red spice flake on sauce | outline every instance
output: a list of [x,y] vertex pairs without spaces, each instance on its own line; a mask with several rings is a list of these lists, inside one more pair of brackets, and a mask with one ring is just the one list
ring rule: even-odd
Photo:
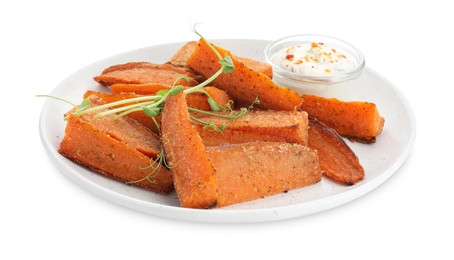
[[292,54],[288,54],[287,56],[286,54],[286,59],[292,61],[294,57],[294,55]]

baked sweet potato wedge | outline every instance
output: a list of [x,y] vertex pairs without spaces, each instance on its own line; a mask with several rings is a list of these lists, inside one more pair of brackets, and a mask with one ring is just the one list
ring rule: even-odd
[[381,133],[384,125],[384,118],[380,116],[379,112],[375,104],[367,102],[355,101],[346,102],[333,98],[326,98],[313,95],[304,94],[301,109],[307,112],[309,116],[316,119],[335,130],[341,135],[352,140],[367,143],[372,143],[376,141],[376,137]]
[[159,91],[162,90],[170,89],[172,87],[169,85],[164,85],[159,83],[155,83],[133,84],[128,84],[118,83],[110,86],[111,92],[113,94],[132,93],[140,95],[147,95],[154,94]]
[[296,143],[304,145],[308,145],[308,120],[306,112],[298,111],[286,111],[259,110],[255,111],[250,111],[244,117],[234,120],[212,116],[196,116],[201,120],[207,122],[211,122],[219,128],[224,124],[228,126],[222,131],[213,131],[208,129],[204,129],[204,126],[200,124],[195,125],[203,141],[206,146],[214,146],[228,144],[234,144],[261,141]]
[[[188,60],[197,47],[198,42],[194,41],[190,41],[183,45],[172,57],[169,62],[171,64],[175,66],[184,67],[189,67]],[[247,66],[266,75],[271,78],[273,77],[273,73],[272,68],[269,64],[251,59],[244,57],[239,56],[232,54],[233,58],[243,63]]]
[[[187,103],[188,107],[196,108],[197,109],[206,111],[210,111],[212,110],[209,103],[208,102],[208,98],[205,94],[196,92],[187,95],[186,98]],[[224,107],[227,103],[231,102],[232,98],[226,92],[222,90],[212,86],[208,86],[201,89],[206,91],[213,99],[216,103]]]
[[[99,75],[93,79],[104,86],[110,86],[114,84],[157,84],[167,86],[172,86],[179,77],[184,76],[195,78],[194,74],[184,69],[168,64],[155,64],[147,62],[130,62],[130,63],[114,65],[106,69]],[[177,84],[187,86],[191,86],[195,84],[195,81],[180,80],[175,83]]]
[[[132,118],[126,117],[115,119],[115,115],[110,115],[96,118],[94,114],[88,113],[90,114],[84,114],[80,116],[81,119],[93,125],[97,129],[137,150],[150,157],[156,157],[160,152],[161,148],[160,141],[157,135]],[[97,95],[91,95],[87,97],[90,99],[90,105],[88,108],[105,104],[102,98]],[[106,109],[97,112],[102,112],[108,109]]]
[[192,54],[197,46],[197,42],[195,41],[190,41],[186,43],[179,49],[177,51],[171,58],[169,61],[169,63],[175,66],[181,67],[188,68],[188,60],[189,58]]
[[199,135],[193,126],[189,116],[184,95],[181,91],[178,95],[168,97],[164,104],[161,119],[161,139],[166,155],[168,165],[173,176],[175,189],[181,204],[183,207],[198,208],[210,208],[216,206],[217,202],[217,178],[216,173],[211,164],[207,158],[205,147]]
[[[303,97],[291,89],[279,87],[266,75],[249,67],[233,57],[230,52],[219,47],[215,46],[223,58],[228,54],[232,59],[235,69],[231,72],[226,74],[222,74],[212,82],[213,85],[225,91],[236,100],[243,104],[251,104],[257,97],[261,100],[257,107],[265,109],[278,110],[294,110],[299,108]],[[221,68],[221,64],[219,63],[219,59],[206,43],[201,39],[193,53],[188,60],[188,64],[190,68],[204,77],[208,78]]]
[[335,181],[348,185],[352,185],[364,178],[364,170],[360,163],[358,158],[355,154],[340,136],[331,128],[313,118],[309,117],[309,147],[313,149],[317,150],[320,166],[325,176]]
[[313,184],[320,181],[321,177],[321,172],[317,157],[317,152],[304,145],[275,142],[256,142],[226,146],[207,147],[207,154],[209,159],[217,173],[218,207],[221,207],[236,203],[248,201],[264,197]]
[[240,62],[244,64],[248,67],[261,73],[262,73],[267,76],[271,79],[273,78],[273,73],[272,68],[269,64],[262,62],[257,61],[246,57],[238,56],[234,54],[232,54],[233,58]]
[[[160,193],[168,193],[173,190],[173,182],[171,174],[166,168],[162,167],[156,172],[149,168],[150,162],[154,159],[152,155],[156,153],[154,143],[158,138],[141,125],[132,123],[132,121],[124,118],[117,120],[108,125],[103,125],[114,119],[109,118],[105,118],[99,121],[91,115],[76,116],[71,112],[67,114],[67,124],[64,137],[59,148],[59,153],[78,163],[86,166],[104,175],[118,180],[124,182],[136,182],[135,185]],[[150,180],[145,179],[138,181],[150,175]]]

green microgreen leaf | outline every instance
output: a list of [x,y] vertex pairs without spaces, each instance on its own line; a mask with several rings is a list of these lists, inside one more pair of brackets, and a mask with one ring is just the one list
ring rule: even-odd
[[75,111],[74,115],[75,113],[76,115],[83,111],[90,106],[91,102],[89,98],[85,98],[81,103],[79,106],[79,108]]
[[169,89],[162,89],[164,90],[159,90],[158,93],[157,91],[155,95],[159,97],[163,97],[171,90]]
[[214,100],[210,95],[207,99],[207,101],[209,104],[212,111],[220,111],[221,109],[221,108],[218,103],[217,104],[215,100],[214,102]]
[[[204,89],[200,89],[192,93],[198,92],[196,93],[201,93],[207,96],[207,101],[209,104],[212,111],[228,110],[227,109],[229,108],[224,107],[216,102],[212,97],[209,92],[208,92]],[[233,101],[232,102],[233,104]]]
[[170,89],[168,93],[168,96],[171,96],[176,95],[182,91],[183,89],[183,87],[178,85],[179,86],[175,86]]
[[211,122],[205,122],[205,124],[203,128],[205,130],[213,131],[218,132],[222,132],[227,128],[227,124],[226,123],[220,124],[222,125],[218,127],[217,125]]
[[221,126],[219,128],[219,129],[221,132],[225,130],[228,126],[226,123],[225,123],[221,124]]
[[218,127],[217,125],[210,121],[204,121],[200,119],[193,116],[190,116],[191,119],[197,123],[201,124],[202,125],[204,130],[208,130],[213,131],[220,132],[224,131],[227,127],[227,124],[223,123],[222,125]]
[[143,109],[144,113],[148,116],[152,118],[154,118],[154,117],[159,115],[161,112],[161,107],[151,107],[151,108],[147,106],[144,106]]
[[224,58],[219,60],[219,62],[222,66],[223,72],[225,73],[229,73],[233,71],[234,70],[234,66],[233,61],[230,56],[225,56]]

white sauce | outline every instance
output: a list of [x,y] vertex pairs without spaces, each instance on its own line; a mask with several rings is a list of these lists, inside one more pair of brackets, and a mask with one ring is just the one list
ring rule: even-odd
[[322,43],[306,42],[282,49],[274,54],[271,58],[272,62],[283,69],[300,75],[309,76],[320,76],[324,77],[329,76],[336,76],[352,70],[355,68],[355,63],[344,54],[335,49],[329,47]]

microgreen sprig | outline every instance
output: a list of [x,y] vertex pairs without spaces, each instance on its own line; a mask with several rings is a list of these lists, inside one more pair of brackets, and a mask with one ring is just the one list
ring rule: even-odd
[[153,183],[157,183],[156,179],[155,178],[157,175],[162,165],[168,166],[167,164],[165,155],[164,150],[161,150],[159,154],[157,156],[155,160],[150,160],[150,164],[146,167],[140,169],[144,170],[151,169],[153,170],[147,175],[140,179],[134,181],[130,181],[125,184],[135,184],[143,181],[146,180],[153,184]]
[[226,129],[228,125],[226,123],[222,123],[219,127],[217,125],[210,121],[205,121],[196,117],[192,116],[190,116],[191,120],[192,120],[195,122],[204,126],[203,129],[212,131],[221,132],[225,130],[225,127]]
[[36,95],[36,97],[44,97],[58,100],[66,103],[74,107],[77,105],[65,99],[50,95]]
[[[242,108],[238,111],[231,109],[230,103],[227,103],[226,106],[228,108],[224,108],[224,111],[230,110],[230,114],[224,113],[216,113],[202,110],[190,107],[188,107],[188,111],[192,112],[223,118],[231,120],[231,121],[239,119],[247,115],[250,109],[252,109],[255,104],[261,103],[257,97],[251,104],[248,108]],[[204,125],[204,130],[210,130],[220,132],[224,131],[228,127],[228,123],[223,123],[219,126],[210,121],[205,121],[192,115],[191,114],[191,119],[195,122]]]

